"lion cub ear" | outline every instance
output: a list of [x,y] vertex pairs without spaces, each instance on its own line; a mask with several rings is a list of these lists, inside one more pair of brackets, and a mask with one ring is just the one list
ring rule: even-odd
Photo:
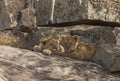
[[46,44],[48,40],[47,38],[41,38],[40,41],[41,44],[46,45]]
[[76,35],[73,36],[75,41],[79,41],[80,40],[80,36]]
[[55,36],[54,34],[54,39],[56,39],[60,40],[61,39],[61,35],[60,34],[56,34]]

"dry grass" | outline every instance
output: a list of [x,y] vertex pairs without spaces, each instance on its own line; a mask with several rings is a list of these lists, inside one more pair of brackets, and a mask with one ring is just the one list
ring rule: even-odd
[[19,47],[20,43],[20,41],[19,37],[13,35],[8,33],[0,33],[0,45],[7,45],[15,47]]
[[16,31],[12,31],[8,32],[10,31],[6,31],[4,32],[0,32],[0,45],[5,45],[14,47],[26,49],[33,50],[34,45],[36,45],[36,42],[39,42],[38,38],[36,36],[27,34],[25,33],[20,32]]

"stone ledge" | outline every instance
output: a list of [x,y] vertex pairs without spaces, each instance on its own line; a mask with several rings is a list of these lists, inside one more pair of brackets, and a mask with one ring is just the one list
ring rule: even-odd
[[72,59],[66,57],[54,56],[47,56],[40,53],[35,52],[27,50],[15,48],[10,47],[6,46],[0,46],[0,80],[2,77],[2,80],[1,81],[37,81],[89,81],[120,81],[120,77],[119,74],[117,75],[110,73],[102,68],[101,66],[97,64],[92,62],[88,62]]
[[[118,0],[56,0],[54,15],[54,22],[60,23],[61,22],[67,22],[76,21],[84,19],[101,20],[105,21],[109,21],[116,22],[120,23],[120,1]],[[47,24],[48,19],[49,21],[51,10],[51,1],[53,0],[39,0],[39,2],[37,2],[36,6],[37,10],[36,8],[37,14],[37,21],[39,25],[43,24]]]
[[96,53],[94,57],[94,61],[106,67],[112,72],[120,71],[120,47],[115,45],[116,44],[103,44],[99,45],[96,51]]

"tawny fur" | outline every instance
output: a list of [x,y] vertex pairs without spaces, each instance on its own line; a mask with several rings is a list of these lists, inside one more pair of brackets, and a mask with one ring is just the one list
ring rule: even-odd
[[93,57],[95,53],[96,49],[96,48],[95,46],[83,45],[80,41],[80,37],[78,36],[62,35],[58,35],[60,34],[54,36],[50,36],[43,38],[40,39],[40,43],[39,45],[34,47],[35,52],[36,51],[39,51],[43,53],[43,54],[54,55],[60,55],[69,57],[78,59],[83,60],[92,60]]

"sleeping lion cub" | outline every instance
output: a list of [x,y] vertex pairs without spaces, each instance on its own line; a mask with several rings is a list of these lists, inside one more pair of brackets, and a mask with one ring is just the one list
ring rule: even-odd
[[95,53],[96,49],[96,47],[94,46],[82,45],[84,44],[80,43],[80,37],[78,36],[62,35],[57,34],[59,35],[44,37],[46,38],[42,38],[40,39],[40,43],[37,47],[37,44],[34,48],[35,51],[38,51],[44,53],[42,54],[54,55],[52,54],[58,55],[67,56],[69,57],[78,59],[83,60],[92,60],[93,57]]

